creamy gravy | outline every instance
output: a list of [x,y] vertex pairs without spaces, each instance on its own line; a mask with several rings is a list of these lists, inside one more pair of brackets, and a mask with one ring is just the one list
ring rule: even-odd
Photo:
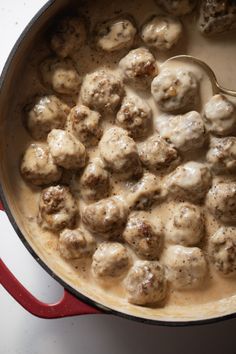
[[[8,133],[6,151],[7,155],[8,183],[14,198],[15,207],[21,218],[23,227],[27,232],[29,241],[40,255],[43,255],[43,259],[60,272],[67,281],[87,295],[96,292],[96,300],[103,302],[103,298],[109,297],[109,302],[114,308],[121,298],[125,298],[123,287],[112,282],[98,285],[90,273],[89,261],[75,261],[68,263],[61,258],[57,249],[58,236],[43,230],[37,225],[38,204],[40,188],[31,187],[24,182],[19,173],[19,162],[22,154],[32,140],[22,125],[22,106],[34,95],[50,93],[40,83],[38,79],[38,64],[47,56],[49,52],[44,38],[34,51],[22,75],[22,81],[19,85],[18,94],[14,103],[14,111],[7,124]],[[184,17],[184,35],[177,46],[165,53],[155,53],[159,66],[169,57],[179,54],[191,54],[207,62],[215,72],[220,82],[228,88],[235,88],[236,77],[235,64],[236,52],[235,33],[221,35],[214,38],[206,39],[196,30],[195,14]],[[172,291],[168,299],[164,315],[172,312],[173,306],[191,306],[210,303],[236,294],[236,278],[224,278],[218,275],[214,270],[210,268],[210,274],[202,288],[191,291]],[[87,16],[93,26],[102,19],[109,19],[122,12],[132,14],[136,20],[139,27],[149,16],[160,12],[152,0],[124,1],[122,5],[114,1],[101,0],[103,1],[87,1],[80,11]],[[78,71],[82,75],[100,67],[107,67],[117,73],[117,64],[127,51],[119,51],[114,54],[108,54],[95,51],[88,46],[84,46],[73,58],[78,65]],[[201,105],[199,109],[201,113],[203,105],[212,95],[210,83],[206,75],[196,67],[191,67],[201,80]],[[155,207],[150,213],[153,223],[157,215],[166,223],[170,215],[171,205],[175,202],[168,202]],[[217,222],[206,213],[206,237],[214,232],[219,226]],[[112,193],[117,194],[129,191],[129,186],[120,180],[116,184],[113,180],[113,189]],[[149,103],[153,111],[154,120],[158,116],[159,112],[151,94],[139,92]],[[186,156],[186,160],[202,160],[202,155],[200,150],[197,156],[191,154]],[[91,158],[98,155],[97,148],[91,148],[89,152]],[[103,121],[103,126],[106,130],[111,124],[108,119]],[[76,103],[77,98],[75,97],[67,102],[72,106]],[[83,209],[84,202],[78,199],[79,208]],[[124,308],[128,306],[125,300],[121,300]],[[90,285],[90,291],[85,290],[86,283]],[[127,87],[127,91],[133,90]],[[131,250],[134,259],[136,257]],[[106,294],[109,287],[109,295]],[[169,65],[180,65],[173,63]]]

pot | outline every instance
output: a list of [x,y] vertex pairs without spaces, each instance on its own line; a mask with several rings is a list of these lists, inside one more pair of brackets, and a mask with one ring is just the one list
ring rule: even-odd
[[27,56],[38,37],[50,20],[67,6],[69,2],[65,0],[59,1],[55,1],[51,0],[37,13],[25,29],[15,45],[4,67],[0,81],[0,142],[0,197],[2,201],[2,209],[4,209],[18,236],[32,255],[48,273],[60,283],[65,289],[63,298],[57,304],[46,304],[39,301],[24,288],[4,264],[3,260],[0,260],[0,282],[11,295],[28,311],[37,316],[44,318],[59,318],[69,316],[85,314],[97,314],[102,313],[113,314],[134,320],[155,324],[173,326],[179,326],[200,324],[204,324],[229,318],[236,317],[236,298],[232,297],[221,301],[205,304],[196,308],[191,305],[186,309],[177,308],[169,312],[164,309],[149,309],[121,303],[117,300],[110,297],[104,298],[89,288],[87,284],[82,283],[75,286],[69,278],[64,275],[61,269],[57,268],[33,242],[24,226],[17,204],[17,200],[15,200],[7,177],[9,173],[6,162],[4,138],[7,134],[5,121],[11,116],[10,111],[11,105],[8,104],[13,97],[14,91],[14,85],[17,81],[22,68],[26,62]]

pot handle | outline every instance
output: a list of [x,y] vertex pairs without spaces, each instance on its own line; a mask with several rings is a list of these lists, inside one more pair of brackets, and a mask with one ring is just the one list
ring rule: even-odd
[[[62,298],[56,303],[52,304],[48,304],[40,301],[29,292],[15,277],[0,258],[0,283],[17,302],[29,312],[34,315],[41,318],[51,319],[60,318],[78,315],[92,314],[96,314],[103,313],[98,310],[80,301],[70,293],[64,289],[64,293]],[[0,200],[0,210],[4,210],[4,209]]]

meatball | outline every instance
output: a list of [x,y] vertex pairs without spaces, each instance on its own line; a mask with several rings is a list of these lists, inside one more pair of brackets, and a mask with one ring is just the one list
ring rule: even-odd
[[80,191],[82,196],[84,200],[88,202],[95,201],[108,197],[110,190],[110,179],[109,174],[104,168],[102,161],[98,157],[88,164],[83,173],[80,180]]
[[53,129],[49,134],[47,140],[49,145],[49,149],[55,163],[67,169],[77,169],[85,166],[86,160],[87,154],[86,156],[86,151],[84,145],[71,134],[63,130],[57,129]]
[[225,32],[230,30],[236,28],[236,3],[231,0],[224,0],[226,1],[218,0],[203,0],[201,3],[199,23],[199,27],[200,31],[206,35],[210,35],[222,32]]
[[101,69],[89,74],[87,74],[84,78],[80,93],[80,97],[83,104],[91,108],[100,112],[108,113],[112,113],[119,108],[122,99],[124,95],[124,87],[122,81],[107,70]]
[[158,69],[156,61],[154,57],[150,51],[143,47],[141,47],[130,51],[125,57],[120,60],[119,66],[123,74],[124,80],[128,83],[133,84],[139,88],[145,88],[149,85],[151,81],[158,73]]
[[166,192],[161,183],[161,181],[158,177],[153,174],[149,173],[145,173],[142,178],[135,185],[130,188],[130,192],[127,197],[127,201],[130,207],[137,210],[141,210],[150,208],[154,203],[158,203],[162,202],[165,198]]
[[61,60],[59,59],[49,58],[42,63],[40,67],[42,78],[44,84],[50,87],[55,91],[60,94],[69,95],[74,95],[78,94],[81,84],[81,79],[77,71],[75,66],[71,60],[67,59]]
[[86,31],[85,24],[83,19],[78,17],[66,17],[58,22],[55,30],[52,35],[51,40],[51,48],[59,57],[63,58],[70,57],[84,45],[86,38]]
[[125,280],[125,288],[127,292],[128,296],[128,301],[133,304],[140,305],[151,305],[162,304],[165,299],[167,295],[167,284],[164,269],[161,264],[157,261],[147,261],[137,261],[134,265],[129,272],[127,277]]
[[40,197],[39,206],[39,210],[38,221],[42,228],[47,229],[53,231],[59,231],[65,228],[72,228],[75,226],[77,214],[77,204],[68,187],[58,185],[56,186],[52,186],[43,190]]
[[163,244],[164,235],[163,228],[161,221],[157,218],[155,220],[155,224],[149,220],[148,213],[140,211],[138,212],[132,212],[130,215],[125,229],[123,235],[124,240],[128,243],[138,256],[148,260],[159,259],[160,254],[162,250]]
[[46,144],[41,143],[35,144],[35,143],[30,145],[26,150],[23,156],[20,168],[22,175],[26,181],[31,183],[37,186],[41,186],[45,185],[59,181],[62,175],[62,171],[54,162],[52,157]]
[[192,204],[186,203],[181,203],[172,208],[170,218],[166,224],[165,229],[166,238],[169,243],[177,244],[185,246],[194,246],[198,244],[201,240],[204,234],[205,229],[204,225],[205,223],[203,214],[200,209],[200,208]]
[[157,130],[161,137],[172,143],[176,148],[182,152],[184,152],[202,147],[205,140],[205,130],[203,121],[200,114],[194,110],[183,115],[170,115],[164,114],[158,117],[156,121],[156,126]]
[[151,117],[152,119],[152,111],[149,105],[142,99],[138,96],[133,94],[132,95],[126,96],[123,101],[120,109],[116,117],[116,124],[128,131],[130,136],[135,139],[141,138],[147,135],[151,128],[152,122]]
[[224,275],[230,275],[235,274],[236,268],[236,227],[222,227],[217,230],[215,234],[209,238],[209,251],[210,259],[217,271]]
[[70,111],[69,107],[54,95],[50,95],[37,98],[33,105],[26,108],[27,113],[26,122],[27,128],[31,135],[33,139],[37,140],[41,140],[46,139],[49,132],[53,129],[63,129],[65,125],[67,117]]
[[95,29],[96,35],[96,43],[97,47],[107,52],[112,52],[120,50],[124,48],[129,48],[133,45],[135,37],[137,31],[133,23],[130,19],[126,18],[119,17],[114,19],[108,20],[98,24],[97,28]]
[[236,182],[218,182],[220,183],[215,183],[209,191],[207,195],[206,201],[206,205],[209,211],[218,219],[223,222],[229,223],[231,222],[236,223]]
[[111,277],[118,277],[124,274],[128,269],[130,263],[130,259],[126,247],[121,244],[117,242],[102,242],[98,247],[96,251],[93,256],[92,267],[92,272],[96,278]]
[[107,237],[108,238],[119,236],[122,232],[125,225],[127,219],[128,211],[127,207],[123,199],[118,196],[114,196],[97,202],[86,206],[82,212],[82,219],[84,224],[88,230],[95,234]]
[[220,136],[224,136],[232,133],[235,127],[235,109],[233,104],[224,96],[220,94],[216,94],[206,104],[204,109],[204,113],[205,125],[207,130],[212,133]]
[[163,69],[159,75],[154,78],[151,85],[151,91],[154,98],[159,107],[162,111],[167,112],[187,111],[194,108],[196,105],[196,100],[198,96],[198,82],[196,77],[193,72],[183,68],[179,68],[177,69]]
[[102,129],[100,126],[101,116],[98,112],[91,110],[87,107],[82,105],[78,105],[73,107],[68,117],[66,126],[67,130],[83,143],[86,147],[95,146],[97,145],[102,135]]
[[206,193],[207,193],[211,186],[212,181],[212,177],[208,167],[201,163],[190,161],[178,167],[172,174],[167,177],[166,186],[167,191],[168,190],[169,194],[179,199],[194,201],[200,201],[205,198]]
[[208,269],[206,260],[202,251],[197,247],[186,247],[179,245],[174,245],[168,247],[165,253],[164,258],[164,262],[166,269],[166,276],[168,280],[171,284],[173,288],[180,290],[187,290],[193,288],[199,287],[203,282],[206,277]]
[[223,138],[216,138],[211,140],[210,150],[208,152],[206,157],[208,163],[210,167],[214,173],[219,174],[224,174],[227,172],[232,173],[236,172],[236,138],[234,137],[227,137]]
[[155,0],[158,6],[162,7],[164,10],[171,14],[176,16],[180,16],[185,15],[191,12],[194,8],[196,6],[197,0]]
[[160,171],[164,169],[168,170],[173,168],[177,166],[180,162],[180,158],[176,149],[157,134],[155,134],[148,139],[139,146],[139,153],[140,159],[143,165],[150,170],[154,172]]
[[162,16],[154,16],[143,26],[141,36],[146,45],[153,47],[158,50],[165,51],[171,49],[178,41],[182,33],[182,25],[180,21],[176,18],[168,16]]
[[74,230],[67,229],[63,230],[60,234],[58,246],[61,256],[67,260],[82,259],[91,256],[94,252],[96,247],[96,243],[93,237],[89,234],[78,228]]
[[140,162],[136,145],[133,139],[128,136],[128,132],[122,128],[114,127],[107,130],[103,136],[101,140],[99,145],[100,149],[100,154],[107,168],[113,172],[117,173],[121,176],[125,178],[129,178],[138,176],[142,173],[141,162]]

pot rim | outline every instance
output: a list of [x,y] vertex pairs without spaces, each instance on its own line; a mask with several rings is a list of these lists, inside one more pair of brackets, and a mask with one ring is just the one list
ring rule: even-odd
[[[37,254],[24,235],[21,231],[11,211],[11,209],[7,202],[3,189],[1,179],[0,181],[0,199],[10,222],[21,241],[33,257],[47,273],[68,291],[79,300],[80,300],[86,304],[103,311],[106,314],[111,314],[126,319],[148,324],[171,327],[181,327],[202,325],[215,323],[226,320],[236,318],[236,312],[229,314],[207,319],[177,321],[148,319],[117,311],[101,304],[98,302],[84,295],[68,284],[55,273]],[[54,5],[55,0],[48,0],[46,4],[42,6],[36,14],[35,14],[19,36],[10,53],[3,68],[0,78],[0,94],[4,89],[4,85],[6,77],[11,67],[11,63],[19,48],[22,42],[26,37],[34,24],[41,18],[48,9]]]

